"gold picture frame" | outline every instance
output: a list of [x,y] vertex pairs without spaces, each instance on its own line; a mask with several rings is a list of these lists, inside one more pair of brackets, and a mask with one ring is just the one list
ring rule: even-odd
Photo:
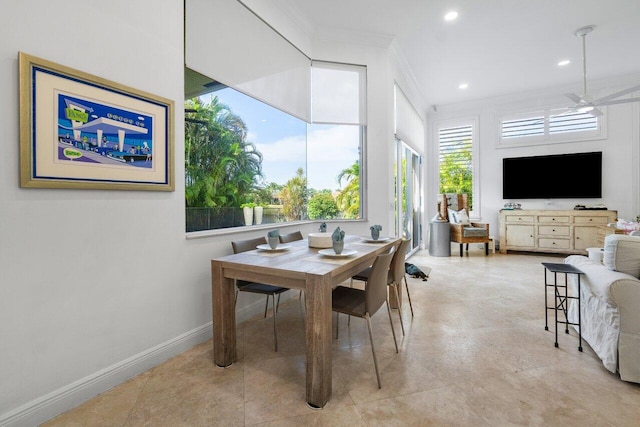
[[20,186],[26,188],[69,188],[78,189],[174,191],[174,101],[103,79],[99,77],[20,52],[19,57],[20,105]]

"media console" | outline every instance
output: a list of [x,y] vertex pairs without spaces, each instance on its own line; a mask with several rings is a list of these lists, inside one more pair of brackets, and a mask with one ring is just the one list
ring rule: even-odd
[[500,253],[504,254],[508,251],[541,252],[575,254],[586,254],[589,247],[603,247],[602,226],[617,221],[617,211],[613,210],[501,210],[499,216],[499,233]]

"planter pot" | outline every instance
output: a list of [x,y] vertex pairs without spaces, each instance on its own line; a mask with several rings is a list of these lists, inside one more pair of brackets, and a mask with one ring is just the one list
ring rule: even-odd
[[249,207],[244,207],[243,210],[245,225],[252,225],[253,223],[253,208]]
[[254,208],[254,212],[255,224],[258,225],[262,223],[263,215],[263,207],[261,206],[257,206],[255,207]]

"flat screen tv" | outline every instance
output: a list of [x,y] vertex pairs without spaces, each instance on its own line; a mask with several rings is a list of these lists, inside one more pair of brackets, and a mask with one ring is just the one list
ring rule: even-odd
[[503,158],[503,199],[541,199],[564,198],[577,199],[602,197],[602,152],[582,153],[510,158]]

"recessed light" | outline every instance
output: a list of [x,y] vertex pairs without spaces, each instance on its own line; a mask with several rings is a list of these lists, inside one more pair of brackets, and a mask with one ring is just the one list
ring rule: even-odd
[[447,21],[451,21],[455,20],[458,16],[458,12],[456,11],[451,11],[447,13],[446,13],[444,17],[445,20]]
[[571,61],[567,59],[566,60],[562,60],[556,64],[560,67],[566,66],[566,65],[570,64]]
[[462,83],[458,85],[459,89],[466,89],[468,88],[468,84],[466,83]]

